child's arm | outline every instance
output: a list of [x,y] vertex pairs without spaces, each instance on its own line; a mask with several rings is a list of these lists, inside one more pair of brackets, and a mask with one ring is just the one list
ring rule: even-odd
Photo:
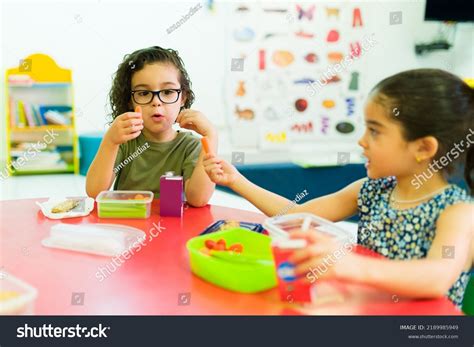
[[[190,178],[186,181],[185,186],[185,191],[187,202],[191,205],[197,207],[201,207],[206,205],[211,197],[213,193],[215,188],[215,184],[210,180],[204,169],[203,163],[204,153],[203,149],[200,154],[195,168]],[[206,135],[209,141],[210,149],[213,151],[217,152],[217,142],[218,144],[217,135]]]
[[[304,276],[312,282],[316,279],[310,268],[315,269],[323,263],[323,259],[331,259],[331,254],[334,262],[328,267],[328,271],[321,276],[326,277],[331,277],[368,284],[398,295],[415,298],[441,297],[445,295],[464,269],[469,269],[472,261],[471,248],[474,232],[474,227],[472,217],[474,213],[474,206],[467,204],[459,204],[447,208],[440,216],[437,223],[436,236],[429,251],[427,258],[414,260],[390,260],[370,258],[350,253],[337,260],[334,255],[341,247],[335,248],[333,242],[317,233],[295,233],[292,237],[310,238],[310,246],[303,250],[294,253],[290,260],[299,264],[296,269],[297,273]],[[454,247],[448,251],[443,251],[444,247]]]
[[[191,176],[185,183],[185,193],[187,202],[191,205],[197,207],[201,207],[206,205],[214,192],[215,185],[208,177],[204,169],[203,162],[204,154],[201,150],[198,160]],[[212,152],[217,154],[218,140],[217,132],[209,121],[201,112],[188,109],[181,112],[177,119],[179,123],[180,127],[193,130],[203,136],[207,137]]]
[[98,151],[88,170],[86,178],[86,189],[87,195],[95,199],[99,193],[104,190],[108,190],[112,184],[115,178],[113,170],[116,157],[120,146],[111,143],[104,137],[101,143]]
[[118,116],[114,121],[104,136],[98,151],[87,173],[86,180],[86,191],[89,196],[95,198],[101,191],[109,189],[115,179],[115,175],[113,170],[120,144],[124,143],[139,136],[143,127],[143,122],[140,110],[137,109],[138,112],[128,112]]
[[227,186],[249,201],[266,215],[271,216],[290,213],[305,212],[313,213],[332,221],[337,221],[345,219],[353,215],[357,212],[357,198],[364,179],[356,181],[339,191],[332,194],[317,198],[300,205],[256,185],[251,182],[238,172],[234,166],[210,154],[205,157],[204,165],[209,176],[213,182]]

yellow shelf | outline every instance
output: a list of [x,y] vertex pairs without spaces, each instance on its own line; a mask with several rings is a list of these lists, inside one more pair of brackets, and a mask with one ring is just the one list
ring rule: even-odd
[[[60,146],[73,146],[73,164],[62,170],[56,169],[13,173],[18,175],[29,174],[67,172],[79,173],[78,143],[78,139],[75,127],[75,114],[73,98],[72,71],[58,66],[54,60],[47,55],[38,53],[30,55],[23,59],[18,66],[7,70],[5,76],[5,94],[7,102],[5,104],[4,115],[7,119],[7,165],[11,167],[12,159],[11,152],[12,144],[12,140],[19,142],[30,142],[31,139],[35,139],[39,136],[38,132],[44,132],[49,130],[64,131],[69,132],[70,139],[66,137],[60,136],[57,140]],[[49,125],[17,127],[12,127],[10,120],[10,102],[9,93],[13,94],[22,90],[30,88],[33,90],[44,88],[64,88],[68,88],[61,91],[68,99],[65,104],[71,105],[71,125]],[[48,100],[44,100],[46,105]]]
[[12,127],[11,130],[13,132],[26,132],[36,131],[57,130],[68,130],[75,129],[75,127],[71,125],[45,125],[45,126],[25,127]]
[[39,170],[37,169],[33,170],[17,171],[13,171],[13,174],[18,176],[23,175],[32,175],[49,174],[70,173],[75,173],[74,169],[74,165],[68,165],[66,168],[62,169],[47,169]]
[[72,71],[70,70],[59,67],[53,59],[47,55],[43,54],[32,54],[22,60],[20,66],[13,68],[7,70],[7,84],[9,79],[10,78],[15,76],[30,77],[36,84],[45,83],[43,84],[62,83],[68,83],[72,82]]
[[49,83],[45,82],[41,82],[37,83],[10,83],[9,86],[11,88],[67,88],[71,87],[71,83],[69,82],[60,83],[58,82]]

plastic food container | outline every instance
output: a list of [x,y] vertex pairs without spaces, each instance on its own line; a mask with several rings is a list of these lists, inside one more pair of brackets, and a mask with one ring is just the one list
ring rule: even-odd
[[250,230],[259,233],[263,233],[264,229],[261,224],[256,223],[246,222],[231,220],[219,220],[207,227],[200,235],[203,235],[212,233],[229,229],[236,228],[242,228]]
[[351,239],[351,234],[344,229],[339,227],[334,223],[309,213],[298,213],[296,214],[291,214],[269,218],[264,221],[263,225],[272,238],[288,238],[290,233],[293,231],[311,231],[309,230],[319,231],[333,236],[340,240],[346,241]]
[[149,191],[103,191],[97,196],[96,200],[98,208],[98,214],[99,218],[137,218],[145,219],[149,217],[151,212],[151,204],[154,197],[153,193]]
[[34,306],[37,296],[37,289],[7,273],[3,272],[0,275],[0,315],[30,315],[34,314]]
[[[199,277],[209,282],[226,289],[243,293],[253,293],[266,290],[275,287],[277,283],[274,263],[271,248],[271,241],[270,237],[242,228],[234,228],[200,236],[193,238],[188,241],[186,246],[189,252],[190,264],[192,272]],[[220,239],[224,239],[228,245],[239,243],[243,245],[243,251],[241,255],[232,255],[222,258],[203,253],[202,250],[205,246],[205,240],[217,241]],[[235,261],[230,258],[237,257]],[[246,262],[245,259],[251,259]]]
[[62,223],[51,226],[49,238],[42,240],[42,245],[48,247],[107,256],[116,256],[139,246],[146,238],[146,234],[141,230],[127,226],[115,224],[78,224],[80,225]]

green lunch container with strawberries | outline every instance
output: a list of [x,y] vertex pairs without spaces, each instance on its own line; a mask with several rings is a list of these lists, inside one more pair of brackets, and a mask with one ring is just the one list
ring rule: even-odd
[[[203,279],[220,287],[230,290],[243,293],[254,293],[270,289],[276,286],[277,282],[275,269],[271,247],[271,240],[268,236],[242,228],[233,228],[192,238],[187,242],[186,246],[189,253],[190,266],[193,273]],[[243,246],[243,251],[238,253],[230,251],[209,251],[205,244],[207,240],[215,241],[224,240],[228,247],[235,244],[239,244]]]

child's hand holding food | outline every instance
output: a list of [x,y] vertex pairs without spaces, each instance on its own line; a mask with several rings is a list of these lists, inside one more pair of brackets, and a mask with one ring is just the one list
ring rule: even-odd
[[204,168],[207,174],[212,181],[217,184],[230,187],[234,183],[235,183],[240,176],[240,174],[235,167],[224,160],[219,158],[212,154],[206,154],[203,161]]
[[139,136],[143,127],[143,120],[140,106],[136,106],[135,112],[127,112],[117,116],[108,130],[105,135],[105,140],[112,144],[117,145],[122,144]]
[[203,136],[211,137],[215,136],[216,132],[215,128],[212,124],[204,115],[204,114],[198,111],[190,109],[186,109],[179,113],[176,121],[178,122],[180,127],[183,128],[195,131]]

